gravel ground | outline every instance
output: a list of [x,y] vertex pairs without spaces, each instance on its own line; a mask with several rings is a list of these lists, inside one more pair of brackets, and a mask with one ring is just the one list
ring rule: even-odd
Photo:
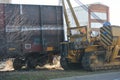
[[[104,73],[105,73],[120,72],[120,70],[118,71],[119,70],[107,71],[102,71],[90,72],[82,70],[78,70],[74,71],[76,70],[71,71],[57,70],[50,70],[44,69],[46,70],[41,69],[37,69],[35,70],[28,70],[14,71],[0,72],[0,80],[52,80],[50,79],[57,80],[63,80],[61,79],[65,80],[84,80],[86,79],[86,80],[90,78],[91,78],[90,80],[96,80],[96,79],[91,79],[93,78],[95,77],[93,76],[92,78],[90,77],[88,76],[90,75],[92,75],[98,74],[98,77],[100,73],[101,75],[102,73],[104,77]],[[79,76],[85,76],[83,75],[87,75],[88,77],[87,79],[85,77],[83,77],[80,79],[79,78]],[[102,79],[100,78],[100,80],[104,80]],[[119,73],[118,77],[120,75]],[[75,79],[74,77],[75,75]],[[66,77],[68,78],[65,78]]]
[[[82,70],[78,70],[66,71],[62,70],[64,69],[58,69],[60,70],[53,68],[55,69],[51,68],[48,68],[50,69],[46,68],[33,70],[27,70],[15,71],[12,66],[12,60],[6,60],[8,61],[0,62],[0,70],[1,68],[0,75],[0,80],[51,80],[49,79],[62,80],[59,78],[62,78],[64,80],[84,80],[86,79],[81,78],[83,79],[79,79],[79,76],[88,75],[96,74],[100,74],[101,72],[101,74],[106,73],[116,72],[120,72],[120,70],[103,71],[91,72],[90,72]],[[72,77],[70,78],[64,78],[65,77]],[[76,76],[78,77],[75,77],[75,79],[74,78],[74,76]],[[93,79],[91,80],[95,80],[97,79]],[[117,77],[116,80],[118,80]],[[49,67],[51,66],[46,66]],[[53,65],[52,67],[54,67]],[[103,80],[102,78],[101,80]],[[59,79],[56,79],[57,78]]]
[[50,79],[53,80],[120,80],[120,72],[110,72],[112,73],[107,73],[95,74],[91,75],[77,76],[64,78],[54,79]]

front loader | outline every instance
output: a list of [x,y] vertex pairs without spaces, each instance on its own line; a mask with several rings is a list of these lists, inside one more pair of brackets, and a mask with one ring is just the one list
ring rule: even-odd
[[[120,28],[119,26],[103,25],[104,26],[100,28],[100,34],[98,36],[94,37],[90,36],[91,35],[90,28],[86,26],[80,26],[80,25],[78,21],[74,11],[71,5],[70,0],[66,0],[70,8],[71,12],[76,24],[76,27],[71,27],[69,21],[67,14],[66,8],[65,5],[64,0],[62,0],[62,2],[64,9],[65,18],[67,26],[67,35],[68,41],[62,42],[61,45],[61,58],[60,62],[62,67],[66,70],[68,70],[80,68],[84,68],[85,70],[89,70],[93,71],[97,70],[112,69],[120,69]],[[77,32],[77,34],[72,34],[71,31],[73,30]]]

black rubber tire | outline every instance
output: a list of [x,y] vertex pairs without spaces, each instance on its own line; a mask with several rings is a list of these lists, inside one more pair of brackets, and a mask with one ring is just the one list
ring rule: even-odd
[[60,61],[61,67],[65,70],[76,70],[81,69],[80,63],[73,63],[67,62],[69,61],[65,58],[61,58]]
[[65,70],[70,70],[69,64],[66,58],[62,58],[62,56],[60,60],[61,67]]
[[22,66],[23,66],[23,62],[25,62],[21,59],[17,58],[15,58],[13,64],[14,71],[15,70],[21,70]]

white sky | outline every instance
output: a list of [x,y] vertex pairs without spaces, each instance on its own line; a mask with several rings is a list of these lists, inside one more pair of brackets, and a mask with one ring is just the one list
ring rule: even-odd
[[[99,2],[106,5],[110,7],[110,21],[112,25],[120,25],[120,20],[119,22],[120,18],[120,5],[119,0],[114,0],[116,1],[112,0],[80,0],[81,2],[85,4],[89,4]],[[28,4],[34,4],[47,5],[58,5],[59,1],[60,0],[12,0],[12,3]],[[75,5],[75,3],[73,2],[72,3]],[[73,1],[74,1],[75,0],[70,0]]]

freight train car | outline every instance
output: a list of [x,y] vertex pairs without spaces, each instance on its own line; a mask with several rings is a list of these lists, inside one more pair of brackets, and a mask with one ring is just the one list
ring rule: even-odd
[[13,58],[14,58],[14,60],[13,65],[14,69],[21,69],[23,65],[27,65],[27,68],[34,68],[38,65],[43,66],[43,65],[52,61],[52,57],[55,55],[60,53],[60,47],[59,43],[63,41],[64,40],[63,21],[63,16],[62,7],[60,6],[55,6],[37,5],[32,5],[14,4],[0,4],[0,59]]

